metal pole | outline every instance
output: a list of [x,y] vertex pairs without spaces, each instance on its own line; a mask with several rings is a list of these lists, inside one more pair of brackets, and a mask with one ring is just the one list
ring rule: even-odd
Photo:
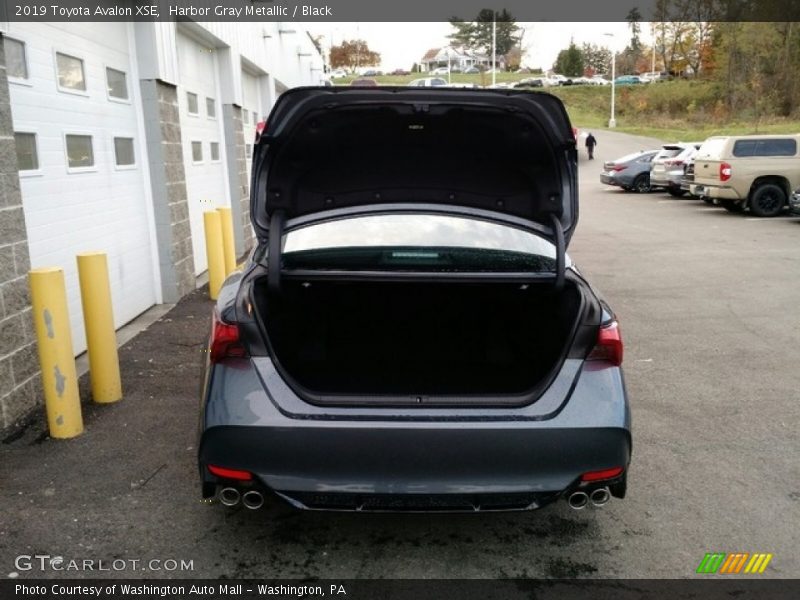
[[616,126],[615,113],[615,78],[616,80],[615,72],[616,52],[612,50],[612,70],[611,93],[611,114],[610,119],[608,125],[609,128],[613,128]]
[[496,84],[496,12],[493,11],[493,17],[492,40],[492,86],[494,87]]
[[215,210],[204,212],[204,220],[206,251],[208,265],[209,295],[210,299],[216,300],[220,289],[225,278],[225,263],[220,213]]
[[226,277],[236,270],[236,256],[234,240],[233,222],[231,208],[229,207],[221,207],[217,209],[220,214],[222,234],[225,268],[225,273]]
[[35,269],[29,272],[29,282],[31,294],[32,313],[37,339],[37,346],[42,374],[41,380],[45,398],[45,405],[50,437],[63,439],[75,437],[83,432],[83,426],[68,311],[64,275],[62,269],[52,267]]
[[90,252],[77,255],[77,262],[90,374],[92,397],[95,403],[110,403],[122,399],[122,391],[115,328],[106,254],[101,252]]

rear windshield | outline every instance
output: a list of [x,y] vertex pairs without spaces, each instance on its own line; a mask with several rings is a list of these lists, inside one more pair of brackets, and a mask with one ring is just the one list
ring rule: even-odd
[[739,140],[734,143],[733,155],[737,157],[770,156],[795,156],[797,148],[795,139],[778,139]]
[[453,216],[401,214],[357,217],[312,225],[288,233],[284,240],[283,265],[285,269],[459,272],[547,272],[555,269],[555,249],[550,242],[529,232],[496,223]]
[[704,142],[698,151],[697,158],[712,158],[710,159],[720,158],[728,138],[717,138],[715,139],[709,139]]
[[672,158],[676,156],[681,153],[684,149],[681,147],[669,146],[671,147],[666,147],[659,151],[656,157],[656,160],[661,159],[665,159]]

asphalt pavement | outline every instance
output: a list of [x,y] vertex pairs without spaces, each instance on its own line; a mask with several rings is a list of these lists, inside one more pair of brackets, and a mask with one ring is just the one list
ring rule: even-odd
[[[111,406],[85,406],[86,433],[72,441],[52,441],[35,425],[0,444],[0,577],[116,577],[379,578],[607,577],[644,578],[691,577],[706,552],[769,552],[775,555],[762,577],[800,577],[800,369],[795,365],[800,329],[800,218],[756,219],[660,193],[639,195],[601,186],[598,176],[602,162],[658,142],[606,130],[600,133],[594,162],[580,149],[581,217],[569,254],[617,311],[625,342],[625,370],[633,410],[634,450],[626,500],[614,499],[602,509],[571,510],[562,502],[533,513],[458,515],[403,515],[302,513],[273,508],[251,511],[201,503],[195,461],[200,371],[211,306],[200,292],[191,295],[120,350],[125,399]],[[109,571],[55,570],[23,557],[35,554],[63,557],[56,567],[87,560],[126,567]],[[183,561],[187,570],[167,570]]]

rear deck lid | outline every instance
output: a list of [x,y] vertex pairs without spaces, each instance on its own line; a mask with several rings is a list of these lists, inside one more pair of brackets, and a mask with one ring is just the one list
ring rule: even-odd
[[552,95],[525,91],[392,87],[366,88],[294,88],[280,96],[255,147],[251,193],[251,219],[259,239],[268,240],[272,221],[282,222],[273,232],[292,226],[369,212],[414,211],[441,213],[473,211],[477,217],[509,222],[563,245],[570,239],[578,218],[575,139],[562,101]]

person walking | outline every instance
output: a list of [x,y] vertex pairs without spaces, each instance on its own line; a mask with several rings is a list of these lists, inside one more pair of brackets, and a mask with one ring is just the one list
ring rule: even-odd
[[593,155],[595,146],[597,145],[597,141],[593,134],[589,133],[585,141],[585,145],[587,149],[589,160],[593,159]]

